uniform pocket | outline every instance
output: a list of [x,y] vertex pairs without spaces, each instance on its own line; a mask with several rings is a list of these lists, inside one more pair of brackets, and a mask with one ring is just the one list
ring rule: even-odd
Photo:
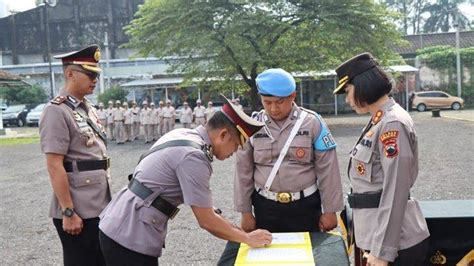
[[166,225],[167,220],[167,216],[155,208],[151,206],[149,207],[143,206],[138,210],[139,214],[139,219],[144,223],[150,226],[160,232],[162,232],[164,229]]
[[96,170],[92,171],[87,171],[79,172],[75,173],[73,177],[71,179],[74,187],[78,188],[103,183],[106,179],[106,175],[105,170]]
[[253,143],[254,155],[254,162],[260,164],[266,164],[271,163],[273,158],[272,155],[272,144],[270,140],[268,139],[255,139]]
[[352,159],[350,173],[351,178],[359,178],[371,182],[372,170],[373,150],[360,144],[356,146],[356,148],[351,154]]
[[312,155],[312,142],[310,138],[295,138],[292,142],[289,148],[288,153],[288,157],[290,161],[295,161],[301,163],[308,163],[311,161]]

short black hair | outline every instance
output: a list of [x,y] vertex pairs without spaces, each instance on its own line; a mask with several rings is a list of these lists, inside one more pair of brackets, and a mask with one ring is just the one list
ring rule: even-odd
[[372,104],[385,95],[389,94],[392,88],[392,84],[388,75],[385,71],[378,66],[376,66],[354,77],[349,83],[354,85],[354,97],[355,103],[359,106],[364,106],[367,104]]
[[236,127],[232,121],[221,111],[216,111],[214,115],[208,120],[206,126],[211,129],[217,129],[226,128],[233,134],[239,137],[239,133]]

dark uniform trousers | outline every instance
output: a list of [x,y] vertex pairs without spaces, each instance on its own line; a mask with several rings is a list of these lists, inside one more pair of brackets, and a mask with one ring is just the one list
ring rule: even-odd
[[[428,252],[429,244],[429,238],[426,239],[419,243],[409,248],[402,250],[398,250],[398,255],[394,262],[389,262],[388,266],[421,266],[425,265],[424,261]],[[363,259],[362,265],[366,265],[366,259]],[[369,252],[371,251],[366,251]]]
[[257,228],[269,230],[271,232],[301,232],[310,231],[308,232],[320,231],[319,226],[319,219],[321,215],[321,202],[319,190],[309,196],[287,203],[282,203],[267,199],[254,191],[252,195],[252,203],[253,205]]
[[62,219],[52,219],[61,241],[63,249],[64,266],[80,266],[84,265],[93,266],[106,265],[99,246],[98,229],[99,218],[83,219],[83,229],[79,235],[73,235],[66,233],[63,229]]
[[103,252],[105,259],[106,265],[115,266],[158,266],[158,258],[136,252],[122,246],[99,230],[99,234],[100,246]]

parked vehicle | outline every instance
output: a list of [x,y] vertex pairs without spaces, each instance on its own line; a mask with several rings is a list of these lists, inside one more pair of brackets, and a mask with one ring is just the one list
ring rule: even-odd
[[5,111],[2,112],[2,117],[4,126],[13,125],[15,125],[21,127],[25,125],[26,121],[26,116],[29,110],[26,105],[14,105],[7,107]]
[[42,112],[46,104],[39,104],[27,114],[26,119],[26,124],[29,126],[34,126],[34,125],[38,126],[40,117],[41,117]]
[[181,105],[182,106],[178,106],[175,110],[175,122],[179,122],[180,120],[181,114],[184,107]]
[[445,108],[449,109],[458,110],[464,107],[464,99],[450,95],[448,93],[440,91],[422,91],[418,92],[414,92],[410,99],[412,108],[417,109],[420,113],[428,109],[439,108]]

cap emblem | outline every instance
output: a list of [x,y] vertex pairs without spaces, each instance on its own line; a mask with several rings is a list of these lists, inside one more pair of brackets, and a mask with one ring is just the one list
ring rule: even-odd
[[95,53],[94,54],[94,58],[97,62],[100,61],[101,57],[100,49],[96,49]]

